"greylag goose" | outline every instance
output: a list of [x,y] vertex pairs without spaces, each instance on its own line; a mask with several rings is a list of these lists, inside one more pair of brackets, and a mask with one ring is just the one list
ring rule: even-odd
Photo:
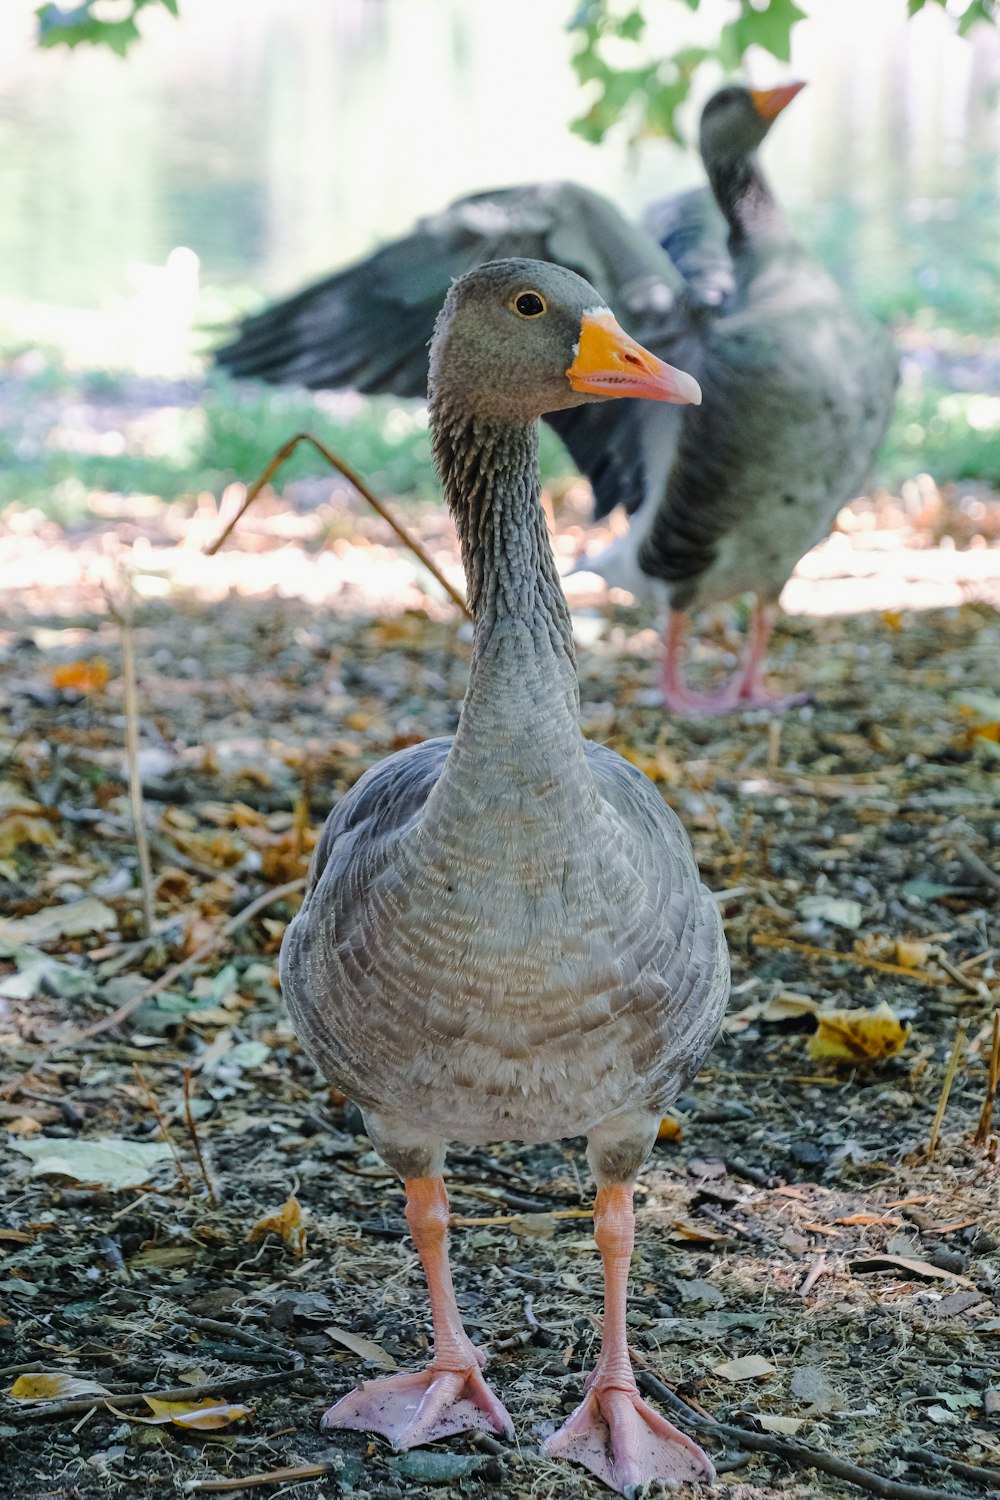
[[645,1480],[705,1480],[713,1467],[698,1447],[640,1399],[630,1364],[625,1327],[627,1277],[634,1235],[633,1182],[654,1141],[663,1109],[693,1073],[718,1030],[728,991],[728,959],[720,920],[678,820],[646,777],[617,754],[581,736],[571,624],[539,500],[536,421],[542,413],[616,395],[678,403],[698,400],[698,385],[627,337],[593,288],[569,269],[518,258],[481,266],[453,284],[437,322],[430,357],[430,411],[435,459],[461,544],[475,631],[469,681],[456,734],[399,751],[369,770],[332,811],[317,847],[303,906],[288,928],[281,952],[281,983],[297,1033],[325,1076],[361,1106],[370,1140],[406,1186],[406,1217],[426,1275],[435,1337],[429,1367],[365,1383],[327,1411],[323,1425],[378,1431],[404,1449],[473,1427],[510,1434],[511,1420],[480,1372],[485,1359],[463,1330],[447,1253],[448,1203],[443,1178],[446,1143],[535,1142],[585,1134],[596,1184],[595,1235],[604,1264],[606,1299],[601,1352],[581,1406],[547,1442],[547,1453],[577,1461],[626,1494]]
[[[754,705],[781,707],[763,685],[763,666],[780,590],[798,559],[829,531],[837,512],[863,484],[890,416],[896,379],[896,355],[884,330],[861,314],[793,235],[761,170],[757,151],[776,118],[802,86],[794,84],[763,91],[730,84],[708,100],[701,119],[700,147],[710,186],[668,201],[652,211],[648,231],[632,225],[604,198],[570,183],[513,188],[463,199],[370,257],[250,319],[217,359],[235,375],[306,385],[423,396],[433,318],[452,278],[487,260],[515,254],[564,263],[591,281],[624,324],[654,352],[694,373],[705,390],[701,407],[670,408],[634,401],[546,414],[593,487],[597,518],[621,503],[633,518],[627,534],[584,566],[633,591],[651,593],[669,606],[662,685],[665,704],[681,713],[718,712]],[[728,684],[714,695],[694,693],[685,684],[681,666],[689,612],[743,592],[757,596],[744,659]]]

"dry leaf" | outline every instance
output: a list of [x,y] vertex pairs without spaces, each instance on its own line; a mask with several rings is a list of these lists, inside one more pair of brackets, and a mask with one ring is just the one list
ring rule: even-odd
[[831,924],[852,930],[860,927],[863,915],[863,909],[860,903],[852,898],[846,898],[825,894],[818,894],[805,897],[798,903],[798,913],[805,918],[818,918]]
[[929,942],[917,939],[908,938],[896,940],[894,946],[895,961],[905,968],[923,969],[933,949],[934,945]]
[[853,1063],[883,1060],[897,1055],[905,1045],[909,1032],[885,1001],[875,1008],[819,1012],[817,1016],[817,1031],[809,1038],[808,1051],[812,1059],[826,1058]]
[[51,1175],[68,1177],[81,1182],[98,1184],[116,1191],[145,1184],[157,1169],[172,1157],[171,1147],[161,1142],[138,1142],[116,1138],[74,1139],[39,1138],[34,1140],[10,1141],[10,1148],[32,1158],[31,1176]]
[[365,1360],[387,1370],[394,1370],[398,1368],[397,1363],[390,1354],[375,1342],[356,1335],[345,1329],[331,1325],[324,1330],[327,1335],[336,1342]]
[[853,1274],[866,1271],[891,1270],[901,1271],[921,1279],[948,1280],[972,1289],[976,1284],[965,1276],[939,1268],[926,1261],[890,1254],[879,1253],[865,1256],[853,1262],[850,1268]]
[[280,1236],[295,1255],[300,1257],[305,1254],[307,1232],[303,1220],[301,1205],[294,1196],[290,1196],[280,1210],[261,1219],[251,1227],[248,1236],[249,1241],[258,1241],[271,1233]]
[[507,1228],[518,1237],[550,1239],[555,1236],[557,1221],[552,1212],[517,1213],[510,1218]]
[[169,1423],[184,1428],[204,1431],[221,1429],[251,1414],[251,1409],[245,1406],[226,1403],[217,1398],[208,1397],[198,1401],[183,1400],[162,1400],[145,1394],[144,1400],[153,1415],[145,1417],[117,1409],[109,1400],[108,1407],[116,1414],[130,1421],[150,1425],[161,1425]]
[[732,1361],[728,1361],[711,1368],[713,1373],[733,1382],[763,1378],[777,1373],[777,1368],[760,1355],[748,1355]]
[[14,812],[5,816],[0,824],[0,858],[7,858],[25,844],[32,844],[38,847],[54,847],[58,841],[56,833],[51,823],[42,818],[28,816],[20,812]]
[[658,1140],[665,1140],[676,1141],[682,1139],[682,1127],[678,1121],[670,1117],[664,1117],[659,1125],[657,1136]]
[[30,916],[0,922],[0,944],[7,946],[35,945],[60,938],[82,936],[117,928],[118,922],[117,914],[97,897],[87,896],[75,902],[44,908]]
[[92,1395],[105,1396],[110,1394],[101,1384],[90,1380],[61,1372],[21,1375],[7,1391],[8,1397],[20,1401],[43,1401]]
[[777,1415],[771,1415],[756,1413],[755,1420],[766,1431],[787,1435],[794,1435],[804,1423],[805,1418]]
[[52,683],[55,688],[62,691],[74,691],[86,694],[97,691],[105,687],[110,677],[109,665],[104,658],[97,657],[89,659],[81,659],[53,669],[52,674]]

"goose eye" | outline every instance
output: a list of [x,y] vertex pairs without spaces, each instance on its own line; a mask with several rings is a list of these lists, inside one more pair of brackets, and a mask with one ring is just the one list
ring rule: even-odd
[[516,297],[513,305],[519,315],[526,318],[534,318],[546,313],[546,304],[544,298],[534,291],[524,291]]

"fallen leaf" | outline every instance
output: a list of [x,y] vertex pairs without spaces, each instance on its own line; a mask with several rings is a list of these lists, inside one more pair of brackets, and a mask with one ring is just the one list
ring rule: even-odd
[[36,1140],[10,1141],[10,1148],[32,1159],[31,1176],[56,1175],[117,1190],[139,1186],[147,1182],[159,1166],[172,1158],[171,1148],[162,1142],[138,1142],[116,1138],[74,1139],[41,1138]]
[[117,914],[97,897],[89,896],[74,902],[45,908],[25,918],[0,921],[0,947],[48,942],[61,938],[83,936],[116,928],[118,924]]
[[804,1423],[805,1418],[777,1415],[771,1415],[756,1413],[755,1418],[759,1425],[766,1431],[787,1435],[794,1435]]
[[910,1033],[885,1001],[878,1006],[871,1009],[822,1011],[817,1014],[817,1031],[809,1038],[808,1051],[812,1059],[826,1058],[853,1063],[884,1060],[899,1054]]
[[682,1139],[682,1127],[678,1121],[670,1117],[664,1117],[660,1123],[657,1134],[657,1139],[674,1141]]
[[295,1255],[300,1257],[305,1253],[307,1232],[304,1224],[301,1206],[293,1194],[286,1201],[281,1209],[257,1221],[251,1228],[248,1234],[249,1241],[257,1241],[271,1234],[279,1235]]
[[143,1399],[153,1415],[146,1417],[118,1409],[109,1401],[109,1408],[116,1414],[130,1421],[150,1425],[161,1425],[169,1423],[186,1429],[203,1430],[219,1430],[250,1415],[252,1410],[245,1406],[226,1403],[217,1398],[208,1397],[199,1401],[179,1400],[164,1400],[146,1395]]
[[934,945],[926,941],[908,938],[896,940],[894,946],[894,954],[896,962],[906,968],[921,969],[925,967]]
[[790,1388],[793,1395],[808,1402],[812,1412],[823,1415],[842,1410],[846,1403],[844,1397],[834,1387],[823,1369],[818,1366],[806,1365],[795,1370],[791,1379]]
[[52,686],[61,691],[74,691],[86,694],[94,692],[104,688],[109,680],[110,673],[107,661],[100,656],[89,659],[81,659],[65,665],[54,668],[52,672]]
[[32,844],[38,847],[54,847],[58,841],[56,833],[51,824],[43,818],[31,817],[19,812],[13,812],[6,815],[0,823],[0,857],[5,858],[14,853],[25,844]]
[[777,1368],[762,1356],[753,1354],[746,1356],[711,1367],[713,1373],[733,1382],[762,1378],[778,1373]]
[[517,1214],[512,1216],[507,1226],[511,1233],[519,1237],[545,1239],[554,1238],[558,1221],[551,1212]]
[[798,914],[806,918],[819,919],[850,930],[857,929],[861,924],[864,910],[859,902],[851,898],[845,898],[823,894],[804,897],[798,904]]
[[921,1279],[942,1280],[949,1280],[966,1287],[974,1287],[974,1283],[968,1278],[960,1274],[944,1270],[926,1261],[890,1254],[871,1254],[855,1261],[849,1266],[853,1274],[883,1270],[883,1269],[901,1271]]
[[393,1357],[378,1344],[337,1326],[330,1326],[323,1331],[336,1342],[365,1360],[387,1370],[394,1370],[399,1367]]
[[21,1375],[7,1391],[8,1397],[20,1401],[42,1401],[93,1395],[106,1396],[110,1394],[101,1384],[81,1377],[59,1372]]

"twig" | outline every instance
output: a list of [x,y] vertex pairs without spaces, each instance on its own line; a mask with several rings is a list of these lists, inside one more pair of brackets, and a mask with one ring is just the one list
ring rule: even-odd
[[931,1129],[928,1147],[928,1159],[932,1158],[935,1153],[951,1089],[958,1066],[962,1047],[966,1036],[967,1022],[963,1020],[958,1023],[955,1039],[949,1060],[937,1108]]
[[992,1027],[992,1042],[986,1093],[974,1140],[976,1145],[985,1145],[991,1129],[993,1108],[1000,1083],[1000,1008],[994,1013]]
[[773,1434],[754,1431],[740,1425],[724,1423],[700,1416],[649,1370],[641,1370],[637,1381],[648,1394],[653,1394],[695,1427],[735,1442],[748,1449],[776,1454],[800,1468],[821,1470],[887,1500],[956,1500],[954,1492],[930,1488],[889,1479],[805,1443]]
[[191,954],[176,964],[110,1015],[55,1044],[52,1050],[74,1045],[119,1025],[144,1003],[172,985],[177,979],[208,957],[229,937],[269,906],[289,895],[296,893],[305,887],[305,878],[301,877],[262,893],[223,925]]
[[960,1477],[984,1484],[1000,1487],[1000,1469],[971,1464],[924,1448],[904,1449],[904,1457],[909,1461],[944,1468]]
[[935,986],[946,986],[951,982],[948,977],[874,959],[855,953],[828,949],[779,937],[771,934],[758,933],[751,936],[754,946],[799,952],[807,956],[828,961],[844,962],[909,979],[919,983]]
[[950,961],[947,955],[937,948],[934,952],[934,958],[940,966],[956,983],[959,987],[980,998],[990,998],[989,988],[984,981],[974,979]]
[[222,1336],[253,1348],[265,1350],[291,1361],[296,1369],[302,1368],[305,1362],[302,1353],[284,1347],[267,1339],[236,1323],[227,1323],[182,1312],[172,1314],[193,1331],[213,1336]]
[[197,1385],[138,1393],[120,1393],[113,1392],[65,1401],[50,1401],[40,1402],[23,1411],[11,1411],[10,1407],[21,1403],[7,1402],[4,1407],[5,1417],[24,1424],[34,1421],[77,1415],[94,1408],[101,1408],[107,1399],[112,1399],[117,1407],[142,1405],[148,1395],[158,1400],[195,1400],[233,1390],[241,1393],[251,1388],[262,1388],[270,1385],[283,1384],[310,1374],[307,1370],[289,1369],[283,1371],[254,1374],[246,1372]]
[[463,597],[445,577],[422,546],[376,497],[357,473],[343,460],[321,441],[308,432],[300,432],[293,436],[275,453],[258,478],[248,489],[243,504],[215,542],[207,550],[207,555],[214,555],[221,547],[252,503],[281,466],[290,458],[300,443],[309,442],[330,465],[347,479],[435,578],[453,601],[471,619],[471,614]]
[[188,1197],[193,1197],[193,1189],[178,1148],[172,1138],[160,1110],[158,1102],[146,1077],[139,1065],[133,1062],[133,1073],[139,1085],[145,1093],[148,1106],[153,1114],[162,1137],[172,1153],[183,1188]]
[[217,1480],[190,1480],[184,1486],[185,1491],[194,1493],[221,1492],[231,1492],[263,1485],[298,1481],[337,1473],[342,1465],[332,1462],[328,1463],[320,1462],[253,1474],[242,1477]]
[[105,596],[109,610],[119,627],[121,646],[125,713],[126,717],[126,752],[129,775],[129,788],[133,827],[138,863],[142,901],[143,937],[148,938],[152,935],[154,915],[152,867],[145,823],[142,785],[138,762],[139,742],[139,721],[134,644],[132,580],[124,573],[124,603],[120,610],[106,589]]
[[975,874],[983,885],[990,887],[995,891],[1000,892],[1000,875],[988,865],[966,844],[960,840],[955,840],[952,846],[956,855],[971,873]]
[[186,1125],[193,1149],[208,1195],[211,1206],[216,1207],[218,1202],[214,1187],[206,1167],[191,1107],[191,1095],[192,1075],[190,1067],[185,1067],[183,1077],[183,1093]]
[[829,1269],[824,1253],[820,1253],[803,1280],[798,1290],[800,1296],[804,1297],[808,1295],[816,1283]]

